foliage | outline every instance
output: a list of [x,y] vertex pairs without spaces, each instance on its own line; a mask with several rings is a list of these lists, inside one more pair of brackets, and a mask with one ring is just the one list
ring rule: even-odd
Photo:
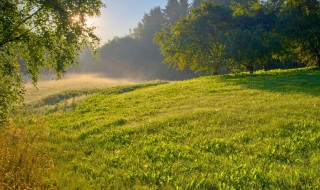
[[233,3],[231,2],[237,2],[240,0],[233,1],[235,0],[193,0],[192,2],[192,6],[195,7],[200,6],[202,2],[208,2],[222,4],[228,6],[229,6]]
[[205,71],[206,72],[218,73],[218,72],[222,65],[226,60],[222,55],[225,47],[222,42],[223,40],[223,31],[227,31],[230,27],[229,24],[231,17],[231,11],[227,8],[220,6],[215,6],[206,2],[204,5],[197,9],[193,9],[189,15],[184,19],[179,20],[175,25],[170,28],[163,28],[162,33],[158,33],[155,37],[155,41],[159,43],[164,60],[164,62],[182,70],[189,68],[194,71],[201,72]]
[[50,147],[49,153],[55,164],[55,170],[49,183],[56,184],[58,189],[245,189],[319,189],[320,163],[319,157],[320,151],[319,88],[320,72],[316,67],[307,69],[260,71],[252,75],[247,73],[242,74],[204,77],[185,81],[146,86],[121,93],[102,94],[98,93],[76,103],[75,108],[64,108],[60,106],[56,110],[53,104],[24,111],[26,115],[46,119],[50,134],[42,148]]
[[189,78],[195,75],[189,71],[180,72],[161,64],[163,58],[160,53],[158,45],[153,43],[153,38],[155,33],[161,31],[162,27],[175,23],[180,17],[187,14],[189,10],[189,5],[187,0],[173,0],[168,2],[165,8],[156,7],[147,12],[135,28],[131,31],[129,35],[119,38],[115,38],[100,48],[100,59],[93,60],[94,64],[91,64],[92,60],[79,59],[83,66],[83,70],[89,72],[97,72],[105,74],[109,77],[126,78],[154,80],[158,79],[165,80],[179,80]]
[[[19,76],[9,75],[5,75],[0,77],[0,126],[1,126],[6,122],[9,115],[13,110],[17,100],[21,100],[23,99],[22,95],[23,97],[24,90],[21,85],[21,79]],[[1,64],[0,67],[2,66]]]
[[189,5],[187,0],[168,0],[167,4],[164,10],[163,11],[166,17],[167,21],[168,24],[172,24],[178,21],[181,16],[185,16],[188,12],[189,8]]
[[[176,24],[166,28],[156,35],[155,41],[160,45],[161,52],[164,57],[164,63],[182,70],[188,68],[197,72],[207,72],[215,74],[223,73],[231,71],[246,70],[252,73],[256,70],[263,68],[266,70],[277,63],[276,67],[281,68],[284,63],[289,61],[293,63],[298,62],[308,65],[319,65],[319,34],[320,30],[319,26],[320,2],[316,0],[308,1],[276,1],[272,0],[268,1],[248,0],[250,1],[235,1],[232,3],[216,1],[205,1],[199,6],[194,6],[186,17],[180,19]],[[198,1],[193,2],[198,5]]]
[[85,72],[92,72],[101,74],[110,77],[131,80],[129,79],[138,80],[179,80],[189,78],[195,75],[188,71],[180,72],[161,64],[162,58],[157,45],[152,43],[152,39],[141,37],[139,40],[130,36],[125,36],[127,37],[116,38],[110,41],[99,49],[99,57],[88,60],[87,57],[80,59],[81,69]]
[[5,119],[4,117],[14,102],[19,102],[21,99],[22,90],[19,61],[25,65],[27,72],[36,84],[40,70],[44,68],[53,69],[59,78],[64,73],[66,68],[75,62],[75,58],[81,48],[87,45],[96,46],[99,40],[93,33],[93,27],[86,26],[87,17],[95,16],[100,14],[99,10],[104,4],[99,0],[89,1],[91,2],[74,0],[70,1],[58,0],[41,1],[19,0],[13,1],[9,0],[5,0],[0,2],[0,73],[1,77],[0,81],[1,89],[9,89],[1,91],[0,113],[1,111],[1,122]]
[[138,39],[142,38],[147,39],[152,39],[154,33],[160,30],[165,22],[165,19],[164,14],[161,9],[160,7],[156,7],[152,9],[151,9],[149,13],[144,15],[143,19],[139,22],[137,27],[134,30],[133,36]]
[[279,29],[282,33],[287,39],[289,45],[294,47],[294,53],[297,54],[298,61],[302,62],[307,65],[316,65],[320,67],[320,24],[320,2],[317,0],[304,0],[296,1],[298,0],[293,0],[283,5],[283,7],[279,21]]
[[194,7],[202,5],[200,4],[205,0],[193,0],[192,5]]

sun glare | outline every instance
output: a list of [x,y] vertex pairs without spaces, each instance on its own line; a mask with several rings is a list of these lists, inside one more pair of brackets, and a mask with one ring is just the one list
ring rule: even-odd
[[94,26],[96,26],[97,20],[97,18],[95,17],[88,17],[86,21],[86,24],[91,27]]
[[80,21],[80,15],[78,14],[74,14],[76,15],[71,16],[71,21],[74,23],[79,23]]

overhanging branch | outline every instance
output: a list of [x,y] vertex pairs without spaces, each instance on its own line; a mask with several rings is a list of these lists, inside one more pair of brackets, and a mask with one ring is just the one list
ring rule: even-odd
[[40,21],[33,27],[27,31],[23,33],[16,37],[14,37],[12,36],[14,32],[14,31],[18,30],[21,26],[37,14],[42,10],[44,9],[44,6],[41,7],[33,13],[22,20],[11,30],[10,35],[6,37],[4,41],[0,42],[0,51],[2,51],[4,46],[8,43],[19,40],[30,32],[37,26],[40,24]]

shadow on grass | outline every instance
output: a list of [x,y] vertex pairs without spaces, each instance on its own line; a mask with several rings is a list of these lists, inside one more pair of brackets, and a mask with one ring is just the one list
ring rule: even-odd
[[307,69],[297,69],[281,71],[282,70],[277,70],[265,72],[260,72],[253,74],[226,75],[220,77],[222,81],[243,86],[250,89],[266,90],[271,91],[277,92],[292,93],[303,93],[315,96],[320,96],[320,68],[309,68]]

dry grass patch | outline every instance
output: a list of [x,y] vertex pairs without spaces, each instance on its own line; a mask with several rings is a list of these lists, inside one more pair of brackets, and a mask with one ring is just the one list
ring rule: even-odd
[[24,127],[13,125],[8,126],[0,129],[0,147],[1,145],[0,154],[0,189],[54,189],[54,185],[49,185],[48,180],[54,168],[53,162],[44,150],[41,150],[41,139],[48,137],[44,129],[31,132],[27,130],[29,126],[27,125]]

